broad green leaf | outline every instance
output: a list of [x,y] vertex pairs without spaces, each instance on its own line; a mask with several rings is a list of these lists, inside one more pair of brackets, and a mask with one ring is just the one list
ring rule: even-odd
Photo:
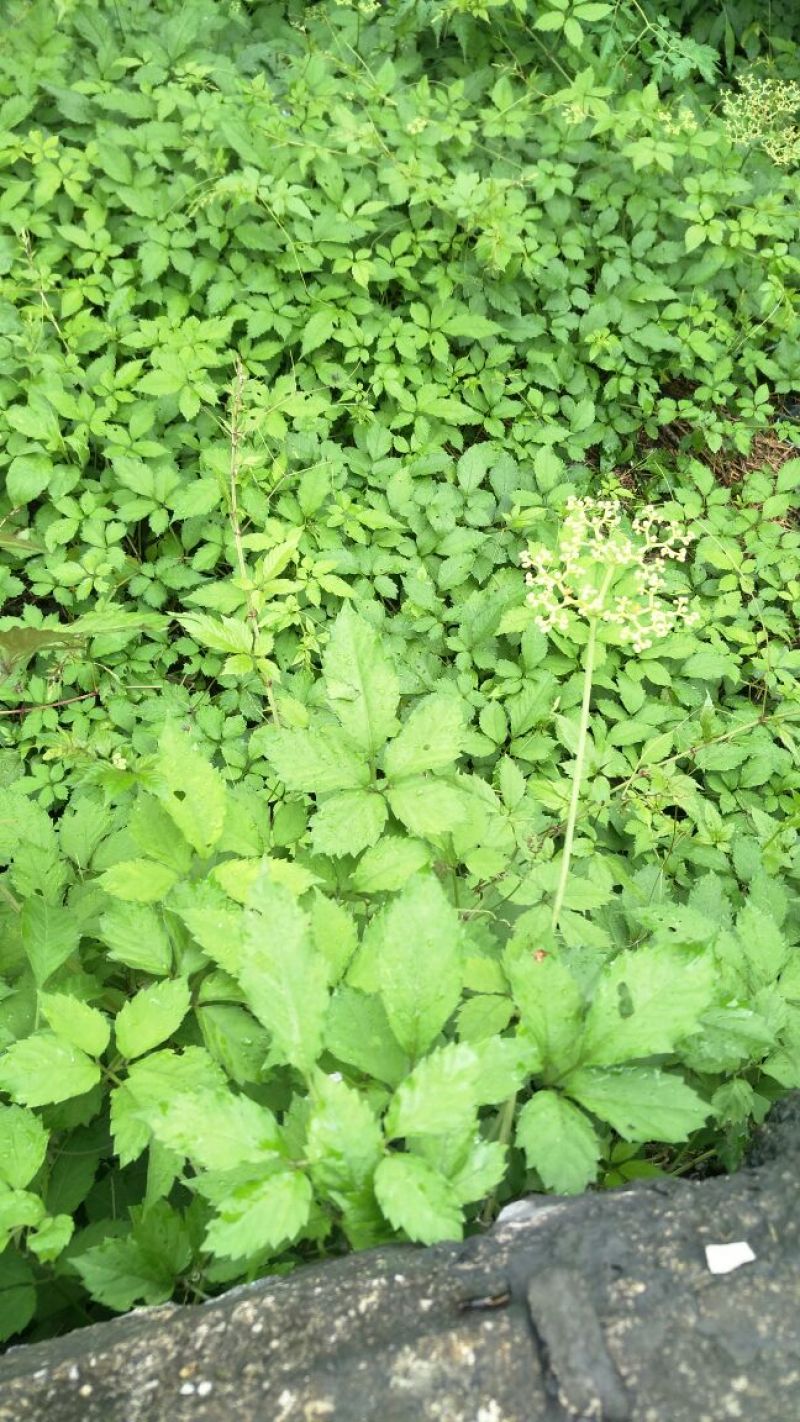
[[451,695],[433,693],[418,703],[396,737],[387,745],[384,757],[384,766],[387,778],[397,780],[429,771],[439,771],[451,768],[461,753],[464,735],[464,707],[461,701]]
[[540,1090],[521,1109],[516,1123],[515,1140],[525,1152],[528,1165],[536,1169],[546,1188],[562,1194],[578,1194],[596,1178],[601,1146],[596,1131],[584,1113],[554,1091]]
[[166,1260],[160,1258],[153,1252],[145,1251],[135,1239],[129,1238],[109,1238],[77,1255],[73,1254],[71,1261],[91,1296],[106,1307],[120,1313],[126,1312],[138,1303],[154,1306],[169,1301],[174,1285],[174,1275]]
[[328,965],[328,982],[333,987],[344,975],[357,947],[358,939],[356,923],[346,906],[334,899],[316,892],[311,911],[311,923],[313,943]]
[[458,1004],[461,992],[462,962],[462,939],[458,915],[446,898],[438,880],[431,876],[421,876],[410,881],[384,912],[380,924],[379,971],[380,993],[392,1031],[403,1048],[414,1061],[428,1050]]
[[48,1134],[38,1117],[31,1111],[19,1106],[0,1105],[0,1180],[13,1189],[24,1189],[36,1174],[44,1160],[48,1139]]
[[77,949],[80,939],[80,926],[74,914],[67,908],[49,902],[37,895],[27,899],[23,905],[20,917],[20,932],[24,949],[38,986],[42,986],[52,975]]
[[[243,1086],[251,1086],[262,1079],[263,1071],[269,1048],[269,1035],[246,1008],[230,1003],[213,1001],[195,1008],[195,1018],[201,1030],[204,1042],[209,1052],[232,1080]],[[209,987],[210,978],[206,978],[201,991]]]
[[143,855],[149,859],[155,859],[181,876],[189,874],[192,858],[192,849],[163,805],[152,795],[140,791],[128,823],[128,831]]
[[145,1121],[160,1143],[181,1156],[187,1157],[200,1169],[210,1171],[232,1169],[244,1164],[266,1162],[280,1150],[280,1139],[276,1120],[270,1111],[246,1096],[202,1089],[173,1097],[167,1107],[144,1113]]
[[387,820],[387,806],[381,794],[364,790],[349,790],[334,794],[324,800],[311,822],[312,845],[315,853],[340,857],[344,855],[357,855],[377,841]]
[[339,729],[316,726],[311,729],[285,729],[271,726],[259,732],[258,747],[275,769],[283,785],[290,791],[318,793],[337,790],[357,789],[370,783],[370,769],[363,752],[358,752]]
[[352,887],[358,892],[366,894],[393,891],[401,888],[412,875],[427,867],[430,861],[431,851],[422,841],[396,834],[387,834],[363,853],[351,876]]
[[123,1005],[115,1020],[115,1037],[117,1049],[128,1061],[142,1056],[169,1038],[177,1031],[190,1006],[190,990],[185,979],[178,978],[157,983],[138,992]]
[[13,1044],[0,1057],[0,1089],[4,1090],[18,1103],[31,1107],[55,1104],[84,1094],[97,1084],[101,1077],[100,1069],[88,1056],[68,1042],[47,1031],[40,1031]]
[[379,633],[361,618],[349,605],[345,605],[334,623],[323,663],[328,700],[349,738],[370,758],[374,756],[394,729],[399,690],[397,675],[382,647]]
[[480,1097],[478,1089],[479,1057],[466,1043],[450,1043],[431,1052],[418,1063],[409,1077],[401,1083],[394,1095],[385,1119],[385,1130],[388,1140],[426,1134],[441,1134],[466,1131],[474,1122]]
[[444,780],[426,776],[416,776],[397,782],[390,786],[387,793],[390,806],[393,813],[414,836],[438,835],[452,832],[461,824],[466,812],[465,796],[461,790]]
[[710,954],[693,954],[662,944],[620,953],[605,969],[593,992],[592,1002],[585,1022],[580,1051],[581,1062],[586,1065],[610,1065],[673,1051],[677,1041],[695,1030],[704,1011],[711,1003],[715,985],[714,964]]
[[711,1113],[711,1107],[677,1075],[655,1069],[631,1067],[612,1067],[607,1069],[593,1068],[572,1072],[563,1082],[564,1090],[584,1107],[609,1124],[624,1140],[677,1142],[686,1140],[692,1131],[700,1128]]
[[340,1080],[318,1073],[314,1079],[311,1111],[307,1125],[305,1154],[315,1186],[329,1194],[337,1192],[351,1193],[360,1191],[371,1178],[384,1150],[382,1131],[372,1109],[362,1093]]
[[234,1186],[227,1191],[224,1176],[215,1181],[200,1176],[198,1187],[217,1207],[217,1217],[211,1221],[206,1233],[204,1244],[217,1258],[246,1259],[266,1249],[274,1250],[293,1241],[307,1223],[312,1201],[312,1188],[308,1177],[298,1171],[280,1170]]
[[223,832],[227,798],[225,782],[186,735],[167,722],[160,737],[157,767],[162,782],[157,793],[162,803],[190,845],[203,857],[209,856]]
[[169,904],[186,926],[203,951],[226,972],[236,976],[242,961],[241,947],[244,929],[244,915],[242,909],[228,898],[216,884],[209,880],[181,882]]
[[254,888],[250,909],[245,916],[238,978],[253,1013],[272,1035],[274,1055],[307,1074],[320,1055],[325,1016],[328,1004],[328,967],[324,958],[310,946],[308,919],[285,888],[262,877]]
[[503,1180],[507,1161],[507,1147],[498,1141],[489,1141],[477,1134],[466,1157],[455,1173],[449,1176],[450,1187],[460,1204],[467,1204],[484,1198]]
[[565,1070],[578,1059],[583,1009],[578,985],[567,969],[550,952],[540,957],[532,950],[523,954],[506,954],[505,967],[522,1023],[539,1046],[544,1066],[558,1072]]
[[325,343],[331,335],[335,324],[335,311],[321,309],[313,312],[305,323],[301,348],[301,355],[307,356]]
[[44,1216],[44,1205],[40,1197],[32,1192],[10,1189],[0,1183],[0,1253],[8,1246],[14,1233],[18,1230],[37,1225]]
[[0,1343],[25,1330],[35,1313],[37,1301],[37,1292],[34,1276],[29,1262],[13,1251],[7,1250],[0,1254]]
[[393,1034],[383,1005],[380,998],[362,993],[349,986],[341,986],[331,999],[324,1026],[324,1045],[338,1060],[388,1085],[394,1085],[408,1073],[410,1062]]
[[164,899],[174,885],[177,877],[174,871],[155,861],[144,859],[120,861],[113,865],[101,875],[98,882],[112,897],[135,903],[151,903]]
[[755,987],[773,983],[797,950],[788,945],[785,937],[771,915],[758,907],[751,901],[746,904],[737,915],[736,924],[737,933],[749,963],[751,979]]
[[496,1035],[470,1043],[479,1060],[479,1068],[477,1088],[479,1101],[484,1104],[496,1104],[507,1100],[522,1088],[534,1074],[540,1073],[542,1066],[541,1052],[537,1044],[522,1033],[511,1036]]
[[103,1053],[110,1039],[110,1024],[107,1018],[97,1009],[66,993],[39,993],[40,1007],[50,1026],[60,1037],[91,1056],[98,1057]]
[[54,473],[51,459],[43,454],[31,453],[17,455],[9,464],[6,479],[6,492],[12,506],[25,505],[39,498],[47,487]]
[[457,1029],[460,1040],[466,1042],[479,1042],[503,1031],[508,1024],[514,1012],[514,1005],[509,997],[493,994],[478,994],[465,1001],[458,1012]]
[[157,977],[169,974],[172,968],[172,949],[160,913],[148,905],[131,903],[117,903],[110,906],[100,920],[100,936],[107,946],[109,959]]
[[383,1213],[396,1230],[402,1230],[411,1241],[425,1244],[461,1239],[463,1230],[463,1219],[458,1193],[452,1185],[420,1158],[406,1154],[389,1154],[381,1161],[375,1173],[375,1193]]
[[58,1258],[70,1241],[74,1232],[74,1221],[69,1215],[60,1214],[43,1219],[26,1237],[26,1248],[30,1251],[43,1263],[49,1263]]

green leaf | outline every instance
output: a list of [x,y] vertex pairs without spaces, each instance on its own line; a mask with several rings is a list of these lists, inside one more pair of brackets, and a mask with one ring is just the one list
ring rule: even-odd
[[578,1059],[583,1009],[579,988],[568,970],[550,953],[538,959],[534,951],[520,955],[506,954],[505,967],[522,1022],[539,1047],[543,1064],[560,1073]]
[[377,841],[386,822],[388,811],[384,800],[380,793],[361,790],[351,790],[337,793],[324,800],[311,822],[312,843],[315,853],[340,857],[344,855],[357,855]]
[[356,924],[350,912],[343,903],[316,892],[311,911],[312,935],[314,946],[327,962],[329,986],[338,983],[344,975],[357,948],[358,937]]
[[399,690],[396,672],[381,646],[379,634],[356,614],[349,605],[345,605],[335,621],[323,662],[324,674],[328,699],[350,740],[371,760],[394,729]]
[[113,865],[101,875],[98,882],[111,896],[128,902],[147,903],[163,900],[176,882],[176,873],[162,864],[147,859],[137,859],[119,862]]
[[13,1189],[25,1189],[43,1163],[48,1143],[48,1135],[39,1118],[30,1111],[18,1106],[0,1105],[0,1180]]
[[529,1167],[536,1169],[545,1187],[561,1194],[577,1194],[586,1188],[596,1177],[601,1148],[595,1129],[582,1111],[554,1091],[543,1090],[535,1093],[520,1111],[516,1125],[515,1138],[518,1145],[524,1150]]
[[157,983],[138,992],[123,1005],[115,1020],[115,1037],[117,1049],[128,1060],[132,1060],[148,1052],[172,1036],[181,1024],[190,1006],[190,990],[185,979],[178,978]]
[[422,841],[395,834],[386,834],[373,846],[364,852],[352,874],[350,882],[355,891],[365,894],[399,890],[412,875],[428,866],[430,859],[430,850]]
[[176,1094],[167,1106],[143,1113],[143,1118],[160,1143],[181,1156],[189,1158],[197,1168],[210,1171],[232,1169],[242,1165],[269,1161],[279,1152],[281,1145],[277,1122],[271,1112],[248,1097],[229,1092],[201,1089],[191,1092]]
[[24,505],[37,499],[44,492],[53,476],[53,463],[47,455],[35,454],[19,454],[9,463],[6,479],[6,492],[12,506]]
[[59,1257],[71,1239],[75,1228],[73,1219],[69,1215],[60,1214],[42,1220],[38,1226],[27,1234],[25,1247],[43,1263],[50,1263]]
[[71,1261],[91,1296],[99,1303],[117,1312],[126,1312],[138,1303],[154,1306],[168,1301],[173,1291],[174,1277],[166,1262],[147,1251],[133,1238],[110,1238],[72,1257]]
[[500,1141],[489,1141],[476,1134],[465,1158],[455,1173],[449,1176],[450,1187],[459,1204],[466,1204],[485,1198],[502,1180],[506,1171],[507,1149]]
[[392,1031],[400,1044],[415,1061],[427,1051],[457,1006],[461,994],[462,960],[461,930],[458,915],[447,900],[437,880],[432,876],[419,876],[407,885],[384,912],[380,924],[379,971],[380,993]]
[[0,1343],[25,1329],[36,1312],[37,1294],[34,1277],[30,1264],[18,1254],[7,1249],[0,1256]]
[[75,915],[67,908],[50,903],[37,895],[26,899],[20,915],[20,932],[24,949],[38,986],[42,986],[52,975],[77,949],[80,939],[80,927]]
[[586,1065],[610,1065],[673,1051],[677,1041],[695,1030],[704,1011],[711,1004],[715,985],[715,969],[711,954],[690,954],[667,945],[656,945],[620,953],[605,969],[594,990],[592,1003],[586,1019],[580,1051],[581,1062]]
[[461,790],[445,781],[422,776],[396,782],[388,790],[388,800],[393,813],[408,829],[413,835],[437,835],[451,832],[461,824],[466,811],[465,796]]
[[209,764],[187,736],[168,723],[162,732],[159,742],[159,755],[156,763],[162,782],[158,792],[161,802],[191,846],[203,857],[209,856],[223,832],[227,800],[225,783],[217,771]]
[[58,1103],[85,1094],[101,1079],[100,1067],[80,1050],[48,1031],[41,1031],[14,1043],[0,1057],[0,1089],[7,1091],[14,1101],[32,1107]]
[[216,1180],[200,1177],[197,1187],[216,1204],[218,1213],[206,1232],[204,1246],[218,1258],[245,1259],[266,1249],[274,1250],[293,1241],[307,1223],[312,1203],[312,1188],[309,1179],[302,1172],[282,1170],[227,1188],[224,1176]]
[[466,1131],[474,1124],[479,1099],[478,1086],[479,1056],[466,1043],[448,1043],[422,1059],[407,1079],[400,1084],[391,1102],[385,1121],[387,1140],[426,1134],[441,1134]]
[[110,1022],[101,1012],[67,993],[39,993],[40,1006],[50,1026],[56,1034],[90,1056],[97,1057],[103,1053],[110,1039]]
[[393,1034],[383,1005],[379,998],[362,993],[351,987],[342,986],[331,999],[325,1023],[324,1043],[328,1051],[340,1061],[388,1085],[394,1085],[408,1073],[409,1061]]
[[172,969],[172,949],[160,914],[149,906],[131,903],[111,904],[100,920],[100,935],[107,947],[109,959],[154,976],[166,976]]
[[333,331],[335,323],[335,316],[333,312],[326,310],[317,310],[311,314],[304,326],[301,350],[301,355],[306,356],[327,342]]
[[395,780],[429,771],[439,771],[451,768],[461,752],[465,731],[463,703],[452,696],[434,693],[422,699],[416,706],[396,737],[387,745],[384,757],[385,772],[389,779]]
[[274,767],[284,786],[290,791],[320,793],[328,791],[360,788],[370,783],[370,769],[362,751],[358,752],[340,730],[335,728],[283,729],[271,726],[258,732],[257,747]]
[[711,1107],[677,1075],[648,1068],[617,1067],[607,1069],[593,1068],[572,1072],[562,1083],[565,1091],[587,1109],[606,1122],[625,1140],[676,1142],[686,1140],[692,1131],[700,1128],[711,1113]]
[[272,1035],[274,1052],[278,1058],[308,1073],[320,1054],[324,1021],[328,1004],[328,969],[325,961],[310,945],[308,919],[285,888],[261,877],[251,894],[251,909],[245,914],[239,980],[253,1013]]
[[183,882],[175,892],[170,904],[205,953],[225,971],[236,976],[241,965],[241,945],[244,926],[244,917],[241,907],[233,904],[211,880]]
[[493,994],[479,994],[464,1001],[458,1013],[458,1035],[461,1041],[476,1042],[489,1038],[503,1031],[508,1024],[514,1012],[514,1006],[509,997]]
[[372,1109],[361,1093],[340,1080],[317,1073],[312,1092],[312,1107],[307,1126],[305,1152],[314,1185],[328,1194],[358,1192],[370,1181],[384,1149],[381,1129]]
[[410,1240],[425,1244],[461,1239],[463,1230],[462,1212],[457,1192],[452,1185],[420,1158],[405,1154],[390,1154],[381,1161],[375,1173],[375,1192],[382,1211],[393,1227],[404,1232]]

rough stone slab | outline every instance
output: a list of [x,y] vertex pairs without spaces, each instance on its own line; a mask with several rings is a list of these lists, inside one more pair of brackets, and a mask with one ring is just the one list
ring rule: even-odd
[[[534,1198],[511,1207],[490,1233],[459,1244],[383,1248],[238,1289],[200,1307],[147,1309],[43,1344],[11,1349],[0,1363],[0,1422],[189,1422],[370,1422],[728,1422],[787,1422],[800,1417],[800,1243],[797,1222],[800,1108],[794,1096],[777,1107],[757,1146],[757,1164],[732,1177],[697,1182],[659,1181],[571,1200]],[[756,1259],[728,1275],[711,1274],[705,1245],[747,1241]]]

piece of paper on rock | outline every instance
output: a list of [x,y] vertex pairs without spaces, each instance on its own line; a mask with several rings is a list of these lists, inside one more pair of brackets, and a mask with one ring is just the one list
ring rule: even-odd
[[710,1272],[714,1274],[726,1274],[735,1270],[745,1263],[753,1262],[756,1257],[750,1246],[745,1242],[733,1242],[735,1243],[709,1245],[705,1246],[707,1264]]

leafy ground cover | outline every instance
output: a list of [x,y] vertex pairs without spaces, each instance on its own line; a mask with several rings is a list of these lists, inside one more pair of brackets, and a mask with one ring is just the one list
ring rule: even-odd
[[388,1239],[439,1240],[482,1227],[502,1202],[530,1190],[574,1192],[660,1172],[736,1168],[750,1128],[800,1076],[798,933],[798,475],[800,55],[795,7],[504,0],[310,5],[218,0],[11,0],[0,58],[0,589],[0,1333],[38,1338],[143,1303],[201,1299],[231,1283]]

